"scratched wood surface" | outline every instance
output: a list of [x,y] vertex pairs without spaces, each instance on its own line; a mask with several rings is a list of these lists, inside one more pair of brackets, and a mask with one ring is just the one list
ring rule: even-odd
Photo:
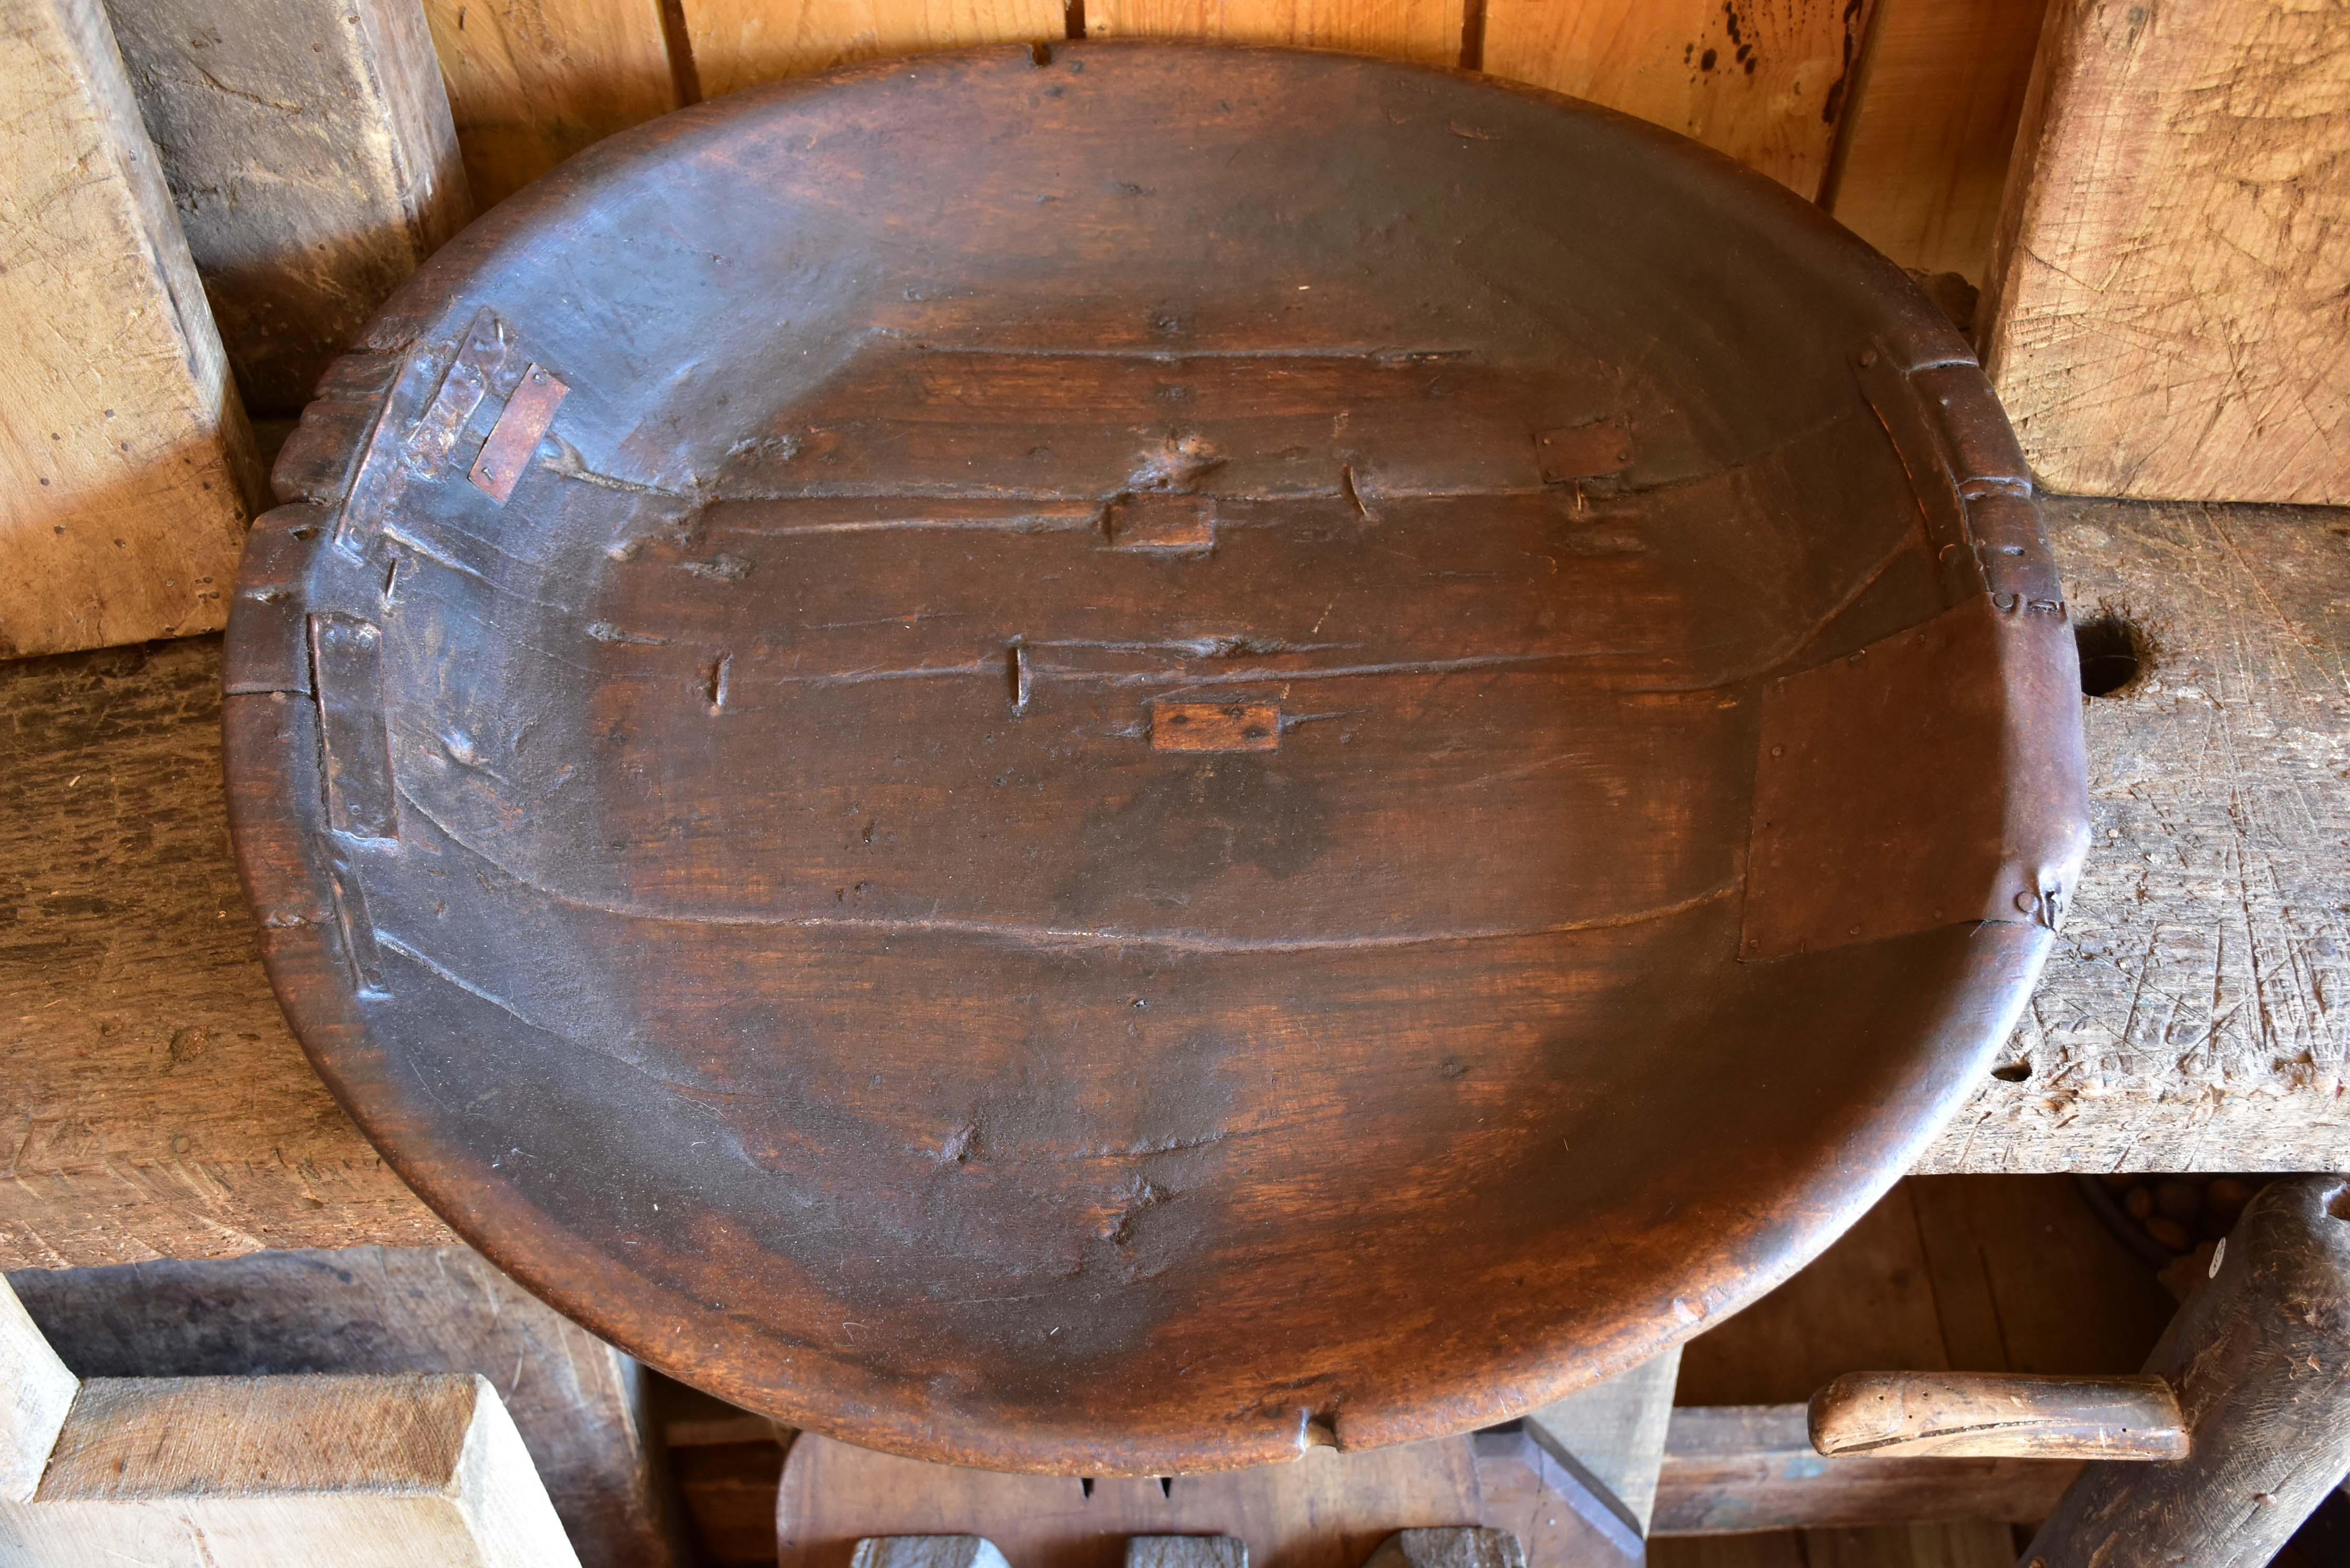
[[2350,1015],[2350,523],[2341,512],[2064,501],[2050,504],[2052,545],[2068,566],[2068,599],[2091,625],[2132,627],[2147,652],[2134,680],[2087,704],[2094,846],[2080,892],[2008,1060],[1950,1123],[1920,1169],[2043,1169],[2042,1150],[2060,1142],[2075,1168],[2199,1169],[2350,1169],[2350,1108],[2344,1100]]
[[691,57],[672,48],[660,0],[425,0],[425,12],[446,88],[466,175],[477,207],[487,209],[588,145],[690,102]]
[[715,98],[761,82],[812,73],[873,57],[907,55],[1007,42],[1054,41],[1068,36],[1064,0],[682,0],[684,23],[702,95]]
[[11,128],[0,149],[0,317],[21,325],[0,357],[0,657],[51,652],[215,629],[223,624],[245,524],[261,486],[244,415],[110,29],[97,0],[9,0],[0,15],[0,119]]
[[[2345,1168],[2350,1149],[2340,1096],[2346,1034],[2338,981],[2344,915],[2331,891],[2350,882],[2338,782],[2350,749],[2343,605],[2350,599],[2350,515],[2056,500],[2043,504],[2077,600],[2126,610],[2161,639],[2144,686],[2087,704],[2097,846],[2038,1002],[2011,1051],[1922,1157],[1927,1170]],[[301,1057],[268,991],[227,854],[221,796],[217,640],[14,663],[0,673],[0,1262],[16,1268],[231,1255],[260,1246],[433,1245],[449,1235],[360,1137]]]
[[2087,493],[2152,497],[2337,504],[2350,499],[2350,323],[2340,307],[2350,276],[2344,213],[2350,209],[2350,60],[2340,7],[2241,0],[2183,0],[2152,8],[2121,0],[2057,0],[2042,41],[1983,315],[1984,360],[2043,483]]
[[[1955,333],[1898,272],[1773,183],[1620,115],[1337,54],[1123,43],[1021,47],[880,65],[666,121],[504,213],[393,302],[285,450],[229,637],[231,815],[274,981],[326,1076],[413,1182],[494,1260],[614,1343],[739,1403],[869,1446],[988,1468],[1151,1475],[1469,1429],[1641,1360],[1791,1271],[1905,1166],[2020,1008],[2085,839],[2074,645],[2004,426]],[[1729,231],[1769,261],[1728,289],[1700,242]],[[721,332],[753,309],[791,324]]]
[[1436,65],[1461,64],[1465,8],[1463,0],[1087,0],[1085,24],[1087,37],[1151,36],[1333,49]]
[[1486,0],[1482,31],[1482,67],[1497,75],[1592,99],[1692,137],[1814,199],[1821,192],[1867,29],[1871,0]]

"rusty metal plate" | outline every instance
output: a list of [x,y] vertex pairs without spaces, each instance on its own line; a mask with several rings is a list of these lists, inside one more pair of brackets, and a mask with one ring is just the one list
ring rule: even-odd
[[226,732],[236,846],[275,984],[317,1069],[406,1180],[503,1269],[617,1345],[733,1400],[862,1445],[941,1461],[1097,1475],[1180,1473],[1455,1432],[1504,1419],[1657,1352],[1784,1278],[1870,1203],[1966,1090],[2027,994],[2077,845],[2079,743],[2065,614],[1998,410],[1960,342],[1900,273],[1783,190],[1627,119],[1463,77],[1330,55],[1092,44],[919,58],[741,93],[617,137],[485,218],[393,299],[288,441],[230,628]]

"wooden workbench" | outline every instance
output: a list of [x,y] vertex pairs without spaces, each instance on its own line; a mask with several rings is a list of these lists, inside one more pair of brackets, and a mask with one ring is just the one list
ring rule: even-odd
[[[1927,1171],[2350,1169],[2350,1107],[2344,1101],[2350,1004],[2350,512],[2051,499],[2046,518],[2077,618],[2132,626],[2147,657],[2127,685],[2086,701],[2095,853],[2026,1024],[1918,1168]],[[0,665],[0,1267],[65,1266],[293,1247],[439,1243],[448,1233],[378,1158],[315,1079],[282,1021],[261,970],[228,854],[220,790],[218,645],[204,639]]]

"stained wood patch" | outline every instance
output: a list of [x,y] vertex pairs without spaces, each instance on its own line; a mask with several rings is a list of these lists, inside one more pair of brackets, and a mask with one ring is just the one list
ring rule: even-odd
[[1170,752],[1197,752],[1273,751],[1280,744],[1281,712],[1278,705],[1256,703],[1220,704],[1199,702],[1160,702],[1151,709],[1150,734],[1153,750]]

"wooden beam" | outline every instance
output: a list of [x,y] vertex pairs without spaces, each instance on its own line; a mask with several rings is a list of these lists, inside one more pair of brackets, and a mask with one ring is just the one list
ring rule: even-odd
[[2002,214],[1981,338],[1984,362],[2039,479],[2051,487],[2131,496],[2338,504],[2350,500],[2350,323],[2340,305],[2350,282],[2350,250],[2338,238],[2350,217],[2350,64],[2338,8],[2247,0],[2170,0],[2157,8],[2118,0],[2056,0],[2043,34]]
[[1485,0],[1482,67],[1494,75],[1585,98],[1689,135],[1814,200],[1820,193],[1866,33],[1872,0],[1785,0],[1773,5],[1737,6],[1713,0]]
[[0,361],[0,658],[102,646],[220,628],[258,480],[250,436],[203,295],[99,0],[0,0],[0,116],[10,128],[0,154],[0,317],[14,325]]
[[304,1373],[372,1374],[478,1373],[487,1379],[508,1411],[564,1527],[587,1568],[662,1568],[677,1560],[657,1466],[660,1439],[648,1432],[638,1365],[546,1307],[468,1248],[265,1251],[233,1260],[165,1261],[104,1268],[16,1271],[6,1282],[56,1355],[82,1377],[239,1377]]
[[681,51],[674,61],[660,0],[424,0],[425,13],[444,79],[465,171],[476,203],[485,210],[580,151],[610,134],[674,109],[692,99],[691,61]]
[[1439,65],[1461,63],[1465,0],[1087,0],[1085,11],[1087,36],[1185,38],[1336,50]]
[[318,1376],[278,1378],[100,1379],[85,1384],[57,1438],[36,1492],[26,1503],[0,1503],[0,1556],[13,1562],[70,1564],[130,1562],[168,1568],[309,1568],[330,1542],[332,1560],[349,1568],[382,1568],[428,1563],[451,1568],[576,1568],[577,1562],[512,1423],[484,1380],[472,1375],[384,1377]]
[[351,0],[328,7],[300,0],[111,0],[110,15],[138,100],[249,413],[298,414],[328,362],[353,344],[385,296],[473,215],[442,78],[422,12],[413,0]]
[[1811,1445],[1806,1406],[1678,1407],[1668,1436],[1650,1534],[1659,1537],[1820,1528],[1977,1521],[2027,1521],[2043,1518],[2081,1469],[2080,1460],[2007,1458],[1822,1458]]
[[21,1304],[4,1288],[0,1288],[0,1504],[28,1501],[36,1488],[78,1388],[78,1379],[70,1372]]
[[1000,43],[1052,41],[1066,37],[1067,26],[1063,0],[682,0],[684,21],[702,91],[712,98],[780,78],[808,74],[860,59]]
[[[2307,511],[2218,510],[2054,499],[2045,504],[2054,546],[2079,615],[2135,625],[2147,649],[2142,672],[2086,709],[2096,847],[2026,1023],[1921,1163],[1929,1170],[2322,1168],[2350,1164],[2350,1115],[2344,1103],[2350,929],[2338,893],[2350,883],[2350,515]],[[266,1246],[442,1245],[449,1233],[393,1177],[324,1091],[286,1032],[263,975],[227,853],[220,791],[216,644],[194,642],[0,668],[0,1265],[49,1266],[238,1253]]]

